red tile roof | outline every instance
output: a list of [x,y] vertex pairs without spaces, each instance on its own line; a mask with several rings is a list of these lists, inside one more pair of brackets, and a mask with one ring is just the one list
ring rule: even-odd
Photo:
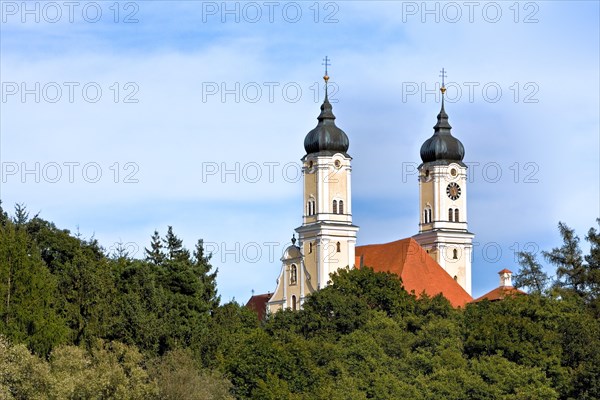
[[485,299],[492,301],[496,301],[501,300],[509,296],[517,295],[526,294],[526,293],[518,289],[511,286],[501,286],[472,301],[473,303],[481,301]]
[[249,300],[245,306],[249,308],[255,312],[261,322],[265,318],[267,310],[267,303],[272,296],[271,292],[266,294],[253,295]]
[[430,296],[434,296],[440,293],[449,300],[454,307],[460,307],[472,301],[472,297],[413,239],[409,238],[385,244],[369,245],[356,247],[356,267],[367,266],[379,272],[392,272],[401,277],[405,288],[408,292],[414,292],[417,296],[424,292]]
[[512,274],[512,271],[509,270],[505,268],[505,269],[502,270],[497,273],[499,274],[508,273]]

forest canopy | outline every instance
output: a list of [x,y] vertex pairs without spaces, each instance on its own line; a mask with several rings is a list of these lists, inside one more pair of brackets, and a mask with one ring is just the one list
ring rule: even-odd
[[25,207],[18,204],[11,216],[0,207],[0,399],[433,399],[599,399],[600,391],[600,234],[592,227],[584,238],[590,245],[589,254],[583,254],[577,234],[563,222],[558,225],[563,243],[541,254],[519,253],[521,268],[514,278],[515,285],[528,291],[530,295],[509,297],[501,301],[472,303],[457,310],[441,295],[432,297],[407,293],[397,275],[374,272],[371,268],[341,270],[331,276],[330,285],[308,297],[301,311],[284,310],[259,321],[254,313],[233,301],[222,305],[217,290],[216,273],[200,239],[190,251],[170,226],[165,233],[153,232],[143,259],[131,258],[123,248],[110,252],[94,239],[85,239],[35,215],[31,217]]

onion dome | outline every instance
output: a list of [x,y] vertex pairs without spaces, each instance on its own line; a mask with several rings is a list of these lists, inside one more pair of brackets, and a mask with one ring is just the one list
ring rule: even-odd
[[437,116],[437,122],[434,128],[434,132],[433,136],[426,140],[423,144],[420,150],[420,155],[423,162],[448,161],[454,161],[461,162],[464,157],[464,147],[460,140],[451,135],[451,126],[448,121],[448,116],[445,111],[444,106],[444,97],[445,87],[442,85],[442,103],[440,112]]
[[321,112],[318,118],[318,125],[305,136],[304,146],[307,154],[318,153],[330,155],[337,153],[341,153],[345,155],[349,147],[349,140],[345,132],[335,125],[335,117],[332,111],[332,106],[328,99],[327,88],[327,84],[329,77],[326,72],[324,77],[325,83],[325,98],[323,103],[320,108]]

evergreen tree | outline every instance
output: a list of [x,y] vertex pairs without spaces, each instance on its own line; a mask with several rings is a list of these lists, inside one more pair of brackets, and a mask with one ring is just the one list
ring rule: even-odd
[[194,267],[196,275],[200,278],[203,286],[203,298],[209,305],[209,310],[215,310],[218,306],[220,302],[220,297],[217,293],[217,285],[216,278],[219,270],[216,267],[212,273],[213,266],[209,263],[212,256],[212,253],[205,257],[204,252],[203,240],[199,238],[194,253]]
[[163,251],[163,245],[159,233],[155,230],[151,238],[151,246],[150,250],[145,247],[146,256],[146,260],[156,265],[161,265],[165,258],[165,255]]
[[29,219],[29,212],[27,212],[25,204],[21,204],[17,203],[16,205],[15,203],[15,215],[13,219],[14,223],[18,226],[24,225]]
[[558,248],[554,248],[549,252],[544,251],[543,254],[549,262],[557,267],[557,279],[555,283],[555,287],[563,292],[573,293],[581,297],[586,297],[587,281],[587,270],[579,244],[580,239],[570,227],[559,221],[558,228],[564,244]]
[[[588,284],[590,292],[590,301],[592,302],[597,314],[600,314],[600,235],[596,229],[592,227],[588,232],[586,239],[590,245],[590,253],[584,257],[588,265]],[[596,221],[600,226],[600,217]]]
[[514,275],[514,286],[518,288],[527,288],[531,294],[543,294],[547,289],[549,281],[549,277],[544,271],[542,265],[537,260],[534,254],[530,252],[519,252],[518,257],[519,263],[521,267],[518,273]]
[[76,251],[71,260],[65,263],[58,275],[60,292],[64,300],[65,315],[72,330],[72,339],[74,344],[78,345],[84,343],[88,344],[95,337],[105,338],[109,334],[109,330],[117,311],[114,306],[115,298],[115,287],[114,280],[107,262],[106,258],[95,259],[85,247]]
[[117,329],[122,340],[136,344],[145,351],[155,354],[161,354],[179,347],[197,347],[207,333],[209,313],[220,305],[216,285],[216,274],[204,253],[202,241],[198,241],[193,258],[170,226],[166,236],[162,241],[156,231],[152,238],[152,250],[146,249],[147,261],[138,261],[127,263],[117,268],[119,271],[118,286],[122,296],[120,300],[121,320]]
[[120,240],[120,241],[115,243],[109,250],[111,250],[111,251],[108,255],[110,258],[118,260],[125,259],[127,259],[131,257],[131,255],[128,250],[127,246]]
[[163,240],[167,250],[168,260],[184,260],[189,259],[190,255],[188,250],[183,247],[183,241],[175,235],[173,231],[172,226],[168,226],[168,230],[165,239]]
[[3,210],[2,206],[2,202],[0,199],[0,226],[4,226],[9,219],[9,218],[6,212]]
[[40,256],[40,252],[23,227],[8,221],[5,225],[0,227],[0,332],[6,335],[10,339],[27,344],[35,353],[45,355],[49,353],[53,347],[65,341],[67,332],[64,320],[58,315],[56,298],[57,294],[57,281],[47,268]]

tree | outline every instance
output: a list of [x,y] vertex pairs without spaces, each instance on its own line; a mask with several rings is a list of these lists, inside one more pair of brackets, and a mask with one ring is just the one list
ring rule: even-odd
[[0,199],[0,225],[3,226],[4,226],[9,219],[8,214],[3,210],[2,206],[2,202]]
[[80,347],[70,346],[61,346],[52,352],[48,360],[33,355],[22,345],[13,345],[0,336],[0,398],[24,400],[37,399],[100,399],[145,400],[158,399],[158,387],[144,368],[142,356],[136,349],[117,342],[108,342],[96,341],[91,347],[89,352]]
[[580,239],[571,228],[562,222],[559,222],[558,226],[563,242],[562,247],[554,248],[549,252],[544,251],[543,254],[549,262],[557,267],[557,279],[555,283],[555,287],[563,292],[573,293],[581,297],[586,297],[587,281],[587,270],[579,244]]
[[115,324],[112,328],[112,334],[114,338],[129,344],[135,344],[144,354],[156,355],[166,351],[166,344],[170,329],[164,318],[168,307],[167,294],[165,289],[161,287],[158,278],[157,266],[149,262],[138,260],[127,260],[120,265],[116,266],[118,299],[119,317],[115,320]]
[[[147,254],[146,261],[130,260],[117,267],[117,286],[120,293],[119,319],[114,338],[138,345],[142,351],[155,355],[161,355],[171,350],[182,347],[198,349],[208,333],[208,321],[212,311],[218,307],[219,301],[216,285],[216,269],[213,273],[208,257],[204,256],[202,241],[199,241],[193,257],[173,231],[170,226],[163,241],[155,230],[152,240],[151,250],[146,249]],[[166,248],[166,254],[161,250]]]
[[10,400],[46,399],[52,385],[49,365],[41,359],[30,352],[24,344],[13,344],[0,334],[0,398]]
[[560,347],[560,336],[556,328],[557,301],[551,298],[532,296],[517,296],[494,302],[484,301],[467,305],[464,315],[464,340],[465,352],[469,357],[488,356],[499,354],[510,361],[523,365],[540,367],[544,370],[551,369],[559,365]]
[[214,269],[210,263],[210,259],[212,258],[212,253],[205,257],[204,252],[203,240],[199,239],[196,245],[193,258],[193,264],[196,274],[199,276],[203,286],[204,299],[209,305],[210,310],[214,310],[219,306],[220,298],[217,293],[217,285],[216,278],[219,270],[215,268],[213,272],[210,272]]
[[190,350],[177,349],[169,352],[152,362],[150,369],[151,376],[155,379],[160,389],[160,398],[164,400],[233,400],[234,398],[230,393],[232,386],[229,381],[216,371],[204,370],[200,370]]
[[155,230],[151,238],[151,246],[150,250],[145,247],[146,256],[146,260],[156,265],[161,265],[165,258],[164,252],[162,251],[163,247],[162,241],[158,232]]
[[189,259],[190,255],[188,250],[183,247],[183,241],[175,235],[173,231],[172,226],[168,226],[168,230],[165,238],[163,241],[165,246],[167,250],[167,255],[169,260],[184,260]]
[[110,249],[109,247],[109,252],[111,252],[107,255],[112,259],[120,260],[125,259],[132,257],[126,245],[120,240],[120,241],[115,243]]
[[52,274],[57,284],[57,289],[55,298],[56,306],[70,330],[70,343],[80,344],[84,342],[88,344],[93,337],[110,337],[110,330],[118,311],[115,304],[118,297],[115,291],[115,282],[110,263],[103,250],[96,239],[85,240],[80,237],[75,237],[67,230],[58,229],[55,225],[36,216],[23,225],[23,227],[39,249],[38,253]]
[[537,260],[534,254],[530,252],[519,252],[518,257],[519,263],[521,267],[518,273],[514,275],[514,286],[518,288],[527,288],[531,294],[542,294],[548,289],[549,277],[544,271],[542,265]]
[[29,214],[26,209],[26,206],[23,204],[16,203],[18,204],[15,204],[15,215],[13,218],[13,222],[18,226],[24,225],[29,219]]
[[5,225],[0,227],[0,332],[6,335],[10,339],[27,344],[35,353],[45,355],[49,353],[53,347],[65,341],[67,332],[65,321],[57,313],[58,305],[56,300],[57,292],[57,280],[50,272],[40,257],[40,252],[36,245],[23,227],[8,221]]
[[74,344],[88,343],[95,338],[104,338],[108,336],[117,311],[114,306],[116,298],[114,279],[107,262],[105,258],[96,259],[84,249],[80,249],[73,254],[73,259],[65,263],[59,274],[59,285],[60,291],[65,301],[65,308],[67,320],[72,330],[72,339]]
[[[596,229],[591,227],[585,239],[590,243],[590,253],[584,257],[588,265],[588,284],[590,291],[591,300],[598,316],[600,313],[600,235]],[[600,226],[600,217],[596,221]]]
[[403,315],[415,307],[415,297],[405,291],[398,276],[390,273],[374,272],[372,268],[365,267],[360,269],[341,269],[331,275],[331,285],[324,288],[312,294],[306,301],[303,306],[307,313],[299,314],[308,318],[301,323],[303,332],[308,336],[328,333],[336,335],[349,333],[365,324],[368,318],[368,311],[382,311],[391,316]]
[[156,384],[149,376],[147,371],[144,367],[143,357],[135,347],[131,347],[118,342],[107,342],[100,340],[94,340],[88,351],[80,347],[70,346],[61,346],[52,353],[49,362],[52,376],[54,383],[49,398],[66,399],[128,399],[135,400],[158,399],[158,388]]

